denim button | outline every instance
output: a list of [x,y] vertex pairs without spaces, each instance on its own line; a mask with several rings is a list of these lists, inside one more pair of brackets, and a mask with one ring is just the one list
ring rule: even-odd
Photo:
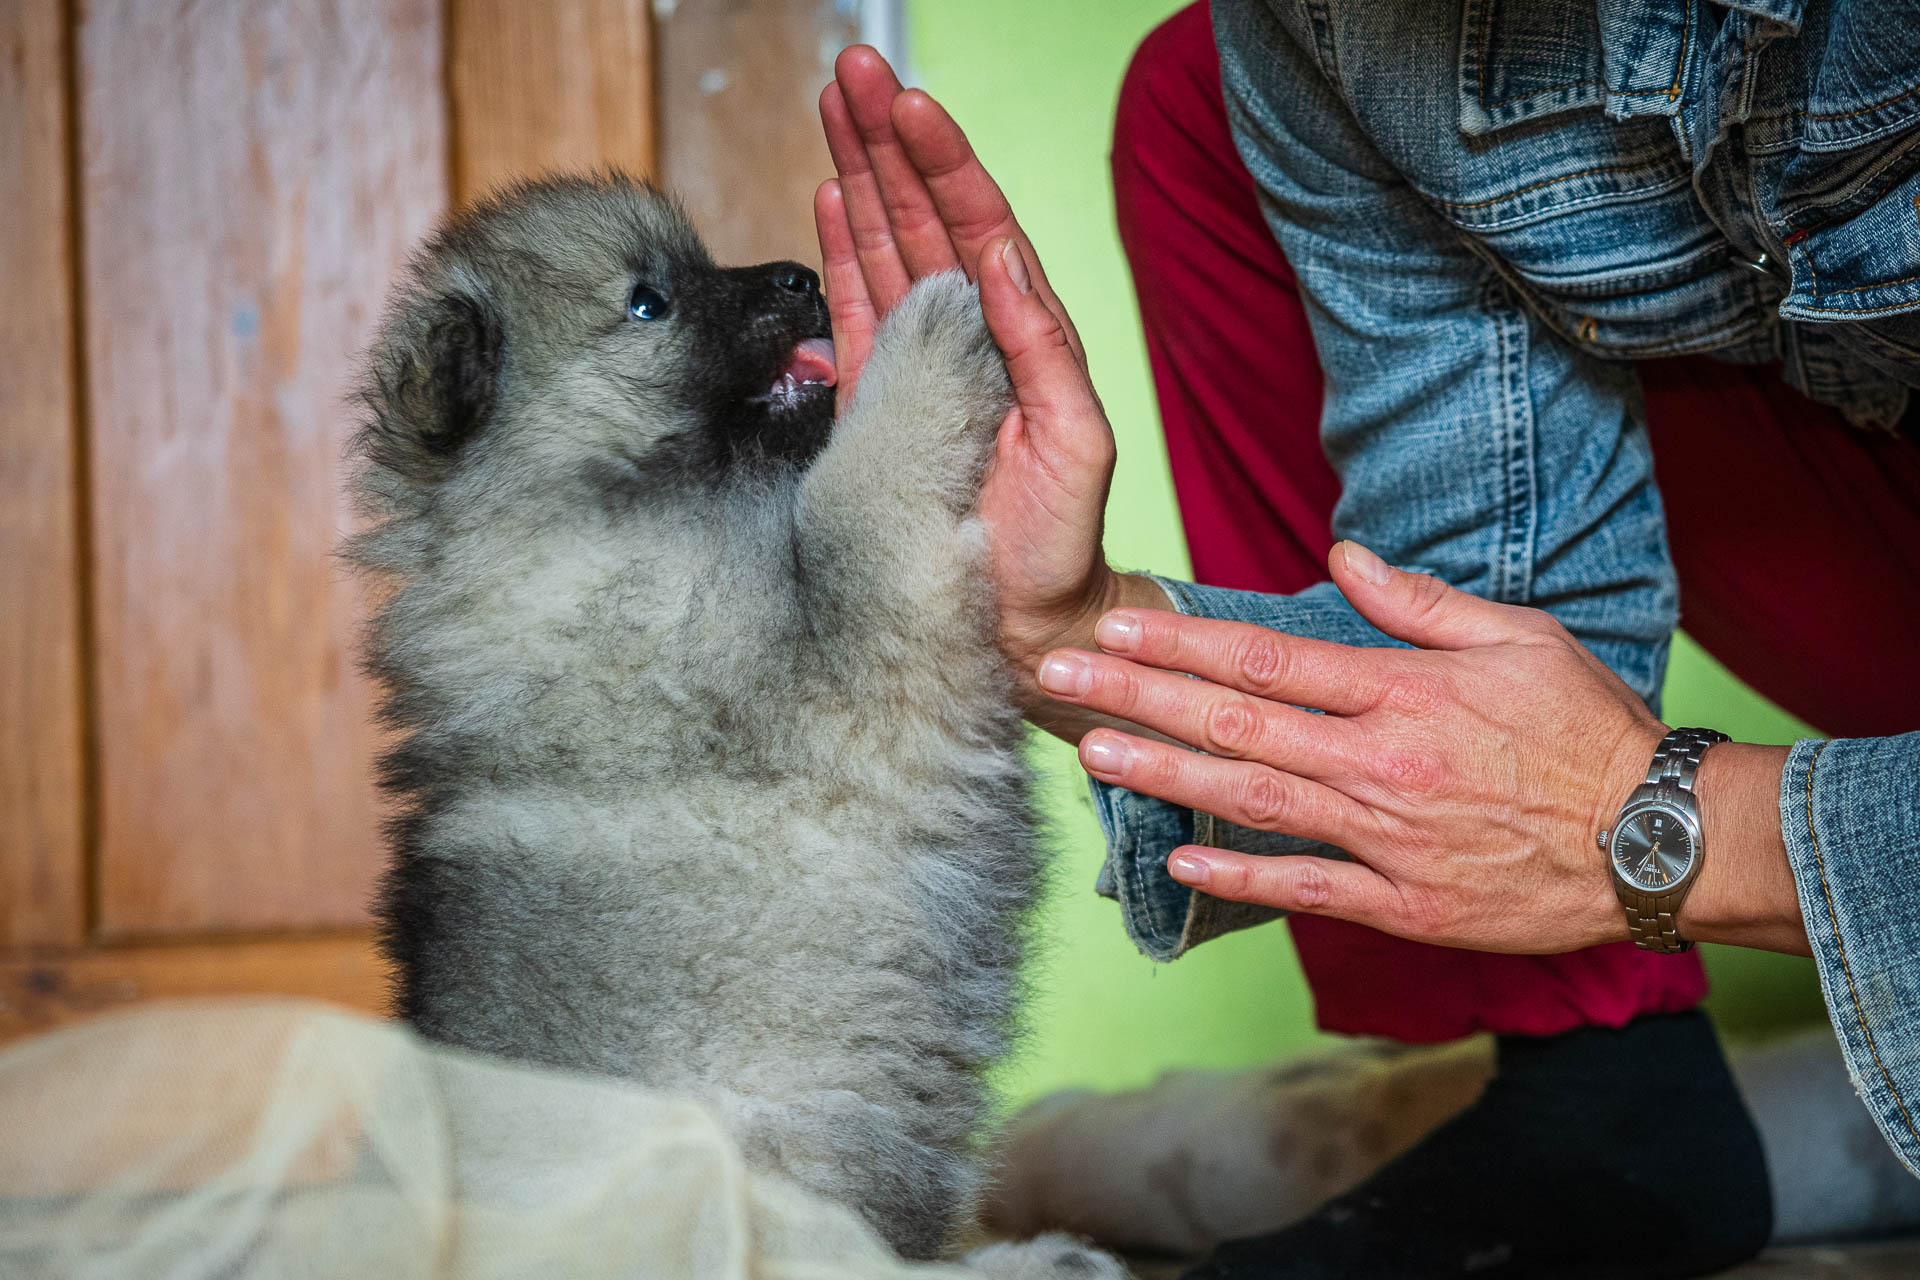
[[1748,259],[1735,250],[1731,256],[1743,266],[1760,275],[1772,278],[1772,261],[1769,254],[1763,252],[1757,258]]

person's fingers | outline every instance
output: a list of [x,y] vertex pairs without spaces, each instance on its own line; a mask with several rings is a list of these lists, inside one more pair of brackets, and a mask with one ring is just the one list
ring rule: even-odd
[[1028,238],[1021,229],[1002,191],[980,162],[962,130],[939,103],[921,90],[909,90],[899,95],[891,105],[895,133],[922,179],[966,269],[973,275],[975,263],[996,237],[1006,236],[1016,240],[1024,254],[1035,291],[1058,320],[1075,357],[1084,364],[1084,350],[1073,323],[1051,287]]
[[1137,724],[1221,758],[1257,761],[1294,774],[1321,780],[1353,773],[1354,723],[1323,716],[1171,672],[1135,665],[1120,658],[1063,648],[1047,655],[1035,673],[1040,686],[1050,697]]
[[839,182],[829,179],[816,190],[814,208],[823,266],[823,279],[834,341],[837,403],[842,409],[850,402],[859,373],[871,351],[878,321],[856,253]]
[[1369,817],[1361,805],[1332,788],[1284,770],[1253,761],[1223,759],[1109,729],[1095,729],[1082,738],[1079,753],[1084,769],[1096,779],[1204,812],[1251,829],[1274,831],[1339,845],[1365,835]]
[[1124,609],[1107,613],[1097,624],[1095,637],[1103,650],[1145,665],[1188,673],[1263,698],[1349,715],[1368,710],[1405,664],[1405,651],[1359,648],[1292,635],[1245,623],[1186,616],[1174,612]]
[[1258,856],[1200,846],[1181,846],[1170,855],[1167,867],[1172,878],[1217,898],[1261,904],[1285,910],[1330,916],[1390,931],[1401,915],[1399,893],[1390,880],[1363,864],[1309,856]]
[[1090,484],[1102,494],[1113,461],[1114,442],[1102,408],[1059,316],[1045,305],[1033,288],[1031,269],[1017,240],[1003,238],[990,242],[980,258],[979,286],[983,311],[989,330],[1006,361],[1027,443],[1042,464],[1052,469],[1061,491],[1076,492]]
[[1329,565],[1334,581],[1356,611],[1384,633],[1423,648],[1451,650],[1527,640],[1543,636],[1552,629],[1551,617],[1537,610],[1487,601],[1460,591],[1431,576],[1393,568],[1372,551],[1352,541],[1342,541],[1330,550]]
[[869,46],[853,45],[842,51],[835,61],[836,83],[876,184],[895,243],[912,279],[963,265],[924,181],[896,135],[892,119],[892,104],[902,91],[899,81],[883,57]]
[[904,297],[913,280],[895,242],[882,195],[864,146],[838,83],[831,81],[821,93],[820,110],[823,129],[837,174],[842,201],[856,259],[865,279],[865,288],[878,315],[886,313]]

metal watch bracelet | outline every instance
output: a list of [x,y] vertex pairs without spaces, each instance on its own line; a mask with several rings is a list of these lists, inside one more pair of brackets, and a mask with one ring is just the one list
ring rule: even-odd
[[[1655,753],[1642,786],[1630,798],[1622,814],[1644,798],[1662,799],[1699,813],[1692,788],[1706,750],[1730,737],[1715,730],[1694,727],[1672,729],[1663,739]],[[1691,881],[1678,893],[1671,891],[1655,894],[1636,889],[1617,873],[1613,877],[1617,897],[1625,909],[1630,937],[1642,949],[1670,955],[1691,950],[1693,944],[1680,936],[1674,918],[1691,886]],[[1695,843],[1694,865],[1704,856],[1703,842]]]

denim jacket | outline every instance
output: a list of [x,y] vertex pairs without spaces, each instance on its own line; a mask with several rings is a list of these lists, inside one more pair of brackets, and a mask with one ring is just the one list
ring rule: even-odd
[[[1697,0],[1214,0],[1228,118],[1269,222],[1299,281],[1326,381],[1321,438],[1343,485],[1332,530],[1478,596],[1547,609],[1654,706],[1679,605],[1632,359],[1693,352],[1781,364],[1788,381],[1865,429],[1896,429],[1920,380],[1920,13],[1890,0],[1771,0],[1728,6]],[[1782,783],[1782,820],[1829,1004],[1864,1097],[1905,1161],[1920,1169],[1920,732],[1892,739],[1799,744]],[[1098,888],[1119,901],[1130,936],[1156,960],[1277,913],[1195,894],[1165,874],[1166,854],[1187,841],[1264,853],[1341,852],[1285,834],[1259,832],[1096,783],[1095,804],[1110,847]],[[1357,616],[1329,584],[1274,597],[1160,580],[1178,610],[1352,644],[1395,644]]]

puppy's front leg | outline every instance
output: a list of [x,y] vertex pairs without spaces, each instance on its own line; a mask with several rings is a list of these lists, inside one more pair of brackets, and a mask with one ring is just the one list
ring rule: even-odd
[[796,518],[797,551],[812,606],[834,633],[945,628],[950,638],[956,611],[974,619],[987,608],[979,572],[984,548],[973,512],[995,434],[1013,400],[1004,365],[981,316],[976,288],[955,271],[923,279],[882,323],[855,396],[837,425],[832,441],[802,481]]

